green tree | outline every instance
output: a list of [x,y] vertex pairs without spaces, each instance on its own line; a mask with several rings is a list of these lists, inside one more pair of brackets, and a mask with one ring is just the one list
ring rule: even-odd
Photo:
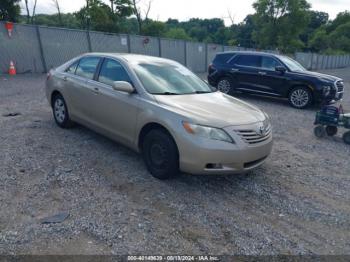
[[20,8],[19,4],[20,0],[1,0],[0,3],[0,20],[16,22],[18,21],[20,14]]
[[183,28],[175,28],[175,27],[170,29],[165,33],[165,37],[173,39],[191,40],[191,38],[186,32]]
[[303,45],[299,37],[307,25],[308,23],[309,17],[307,12],[310,7],[306,0],[257,0],[253,5],[256,11],[256,13],[254,21],[255,29],[253,33],[253,38],[259,48],[274,48],[276,47],[285,52],[292,52],[303,46]]
[[164,35],[166,31],[166,27],[165,23],[157,21],[148,20],[147,23],[143,24],[143,26],[142,31],[144,35],[159,37]]

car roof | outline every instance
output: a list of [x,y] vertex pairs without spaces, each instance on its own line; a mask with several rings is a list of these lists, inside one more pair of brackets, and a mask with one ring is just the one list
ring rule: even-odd
[[153,62],[169,62],[174,63],[174,61],[169,59],[152,56],[146,55],[137,54],[121,53],[115,53],[99,52],[95,52],[93,53],[87,53],[84,55],[89,56],[106,56],[113,57],[117,58],[122,59],[127,62],[133,63],[148,62],[152,63]]
[[237,54],[254,55],[272,56],[276,57],[277,55],[277,54],[265,52],[257,51],[225,51],[223,52],[219,52],[215,55],[233,54],[231,55],[236,54],[237,56]]

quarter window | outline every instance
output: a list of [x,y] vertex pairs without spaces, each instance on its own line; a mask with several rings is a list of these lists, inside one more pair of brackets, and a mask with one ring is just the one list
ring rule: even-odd
[[75,62],[68,67],[65,71],[66,73],[75,74],[76,69],[79,62],[79,60]]
[[110,85],[115,81],[122,81],[131,82],[129,77],[126,71],[120,63],[114,60],[110,59],[105,59],[102,65],[98,80],[100,82]]
[[255,55],[240,55],[234,62],[235,64],[243,66],[256,67],[260,67],[260,57]]
[[76,75],[86,78],[91,79],[95,78],[94,77],[95,72],[100,60],[100,58],[96,57],[86,57],[81,59],[78,66],[76,70]]
[[269,70],[273,70],[274,71],[276,67],[277,66],[281,66],[281,64],[276,60],[270,57],[262,57],[262,68]]

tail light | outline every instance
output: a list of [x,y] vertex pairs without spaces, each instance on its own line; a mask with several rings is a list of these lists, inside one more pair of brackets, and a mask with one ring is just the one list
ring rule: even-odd
[[215,68],[213,64],[211,64],[213,63],[209,64],[208,68],[208,72],[216,71],[215,70]]

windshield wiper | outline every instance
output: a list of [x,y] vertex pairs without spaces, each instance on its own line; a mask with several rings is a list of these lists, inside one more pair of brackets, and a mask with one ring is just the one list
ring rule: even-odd
[[211,93],[214,91],[196,91],[193,93],[200,94]]
[[179,93],[167,92],[163,92],[159,93],[151,93],[154,95],[181,95]]

